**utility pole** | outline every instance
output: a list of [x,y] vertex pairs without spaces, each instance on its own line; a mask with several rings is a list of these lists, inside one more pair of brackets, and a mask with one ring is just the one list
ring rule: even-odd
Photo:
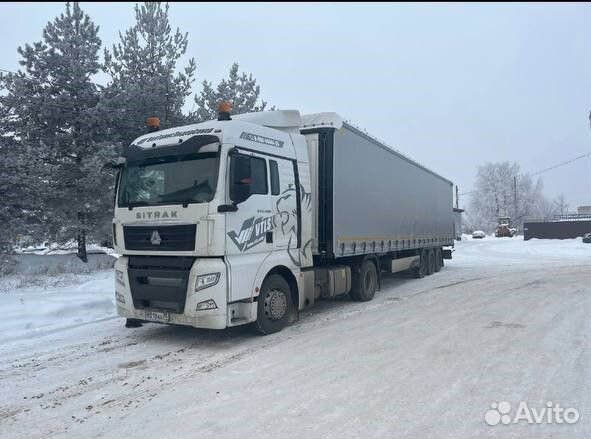
[[456,196],[456,208],[459,208],[459,196],[458,185],[455,186]]
[[514,207],[513,226],[514,228],[517,224],[517,176],[514,176],[513,180],[514,198]]

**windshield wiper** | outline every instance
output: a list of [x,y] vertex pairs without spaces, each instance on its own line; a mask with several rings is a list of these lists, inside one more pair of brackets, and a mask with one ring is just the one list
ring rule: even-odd
[[151,205],[148,202],[144,201],[137,201],[133,202],[129,202],[127,206],[129,210],[132,210],[134,208],[132,207],[145,206]]

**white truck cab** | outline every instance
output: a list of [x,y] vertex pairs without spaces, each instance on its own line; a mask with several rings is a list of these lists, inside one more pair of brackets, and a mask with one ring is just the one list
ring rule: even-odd
[[[154,132],[138,137],[125,151],[117,186],[113,227],[115,249],[121,255],[116,264],[116,294],[118,314],[129,319],[164,322],[216,329],[257,321],[262,332],[272,332],[285,324],[290,313],[304,307],[304,299],[296,293],[304,288],[301,269],[312,266],[310,214],[302,214],[302,209],[310,211],[310,183],[306,139],[299,133],[301,118],[298,111],[277,111],[249,114]],[[264,307],[257,304],[266,279],[270,287],[264,299]],[[327,113],[327,120],[334,122],[335,116]]]

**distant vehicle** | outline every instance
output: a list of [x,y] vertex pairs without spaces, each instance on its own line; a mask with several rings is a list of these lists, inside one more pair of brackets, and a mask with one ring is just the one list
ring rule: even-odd
[[516,234],[516,229],[511,226],[511,221],[510,217],[500,217],[498,220],[498,224],[495,233],[495,237],[512,237]]
[[582,241],[583,239],[583,243],[591,243],[591,233],[587,233],[583,236]]
[[480,230],[477,230],[472,233],[472,238],[475,239],[481,239],[485,238],[486,235],[485,232],[484,232]]

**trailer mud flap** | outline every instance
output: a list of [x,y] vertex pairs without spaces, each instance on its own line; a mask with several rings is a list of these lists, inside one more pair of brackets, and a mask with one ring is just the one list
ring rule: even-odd
[[443,259],[452,259],[452,254],[453,250],[451,249],[443,249],[442,251],[442,255]]

